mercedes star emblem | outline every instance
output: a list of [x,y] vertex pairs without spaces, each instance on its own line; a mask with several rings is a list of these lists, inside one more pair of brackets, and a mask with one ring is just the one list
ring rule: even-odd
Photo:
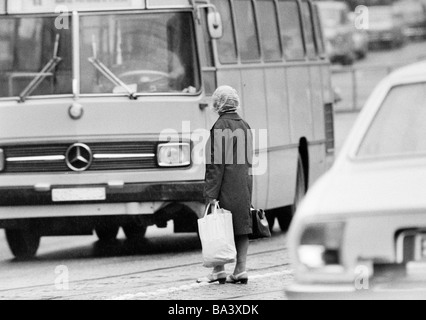
[[66,153],[66,163],[69,169],[74,170],[72,171],[80,172],[84,171],[88,169],[92,163],[93,159],[93,155],[91,150],[86,144],[76,143],[69,147]]

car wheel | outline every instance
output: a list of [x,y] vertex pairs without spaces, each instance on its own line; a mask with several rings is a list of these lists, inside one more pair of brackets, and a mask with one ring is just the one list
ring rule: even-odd
[[367,58],[367,51],[359,50],[361,51],[357,52],[357,56],[358,60],[363,60]]
[[28,259],[33,258],[36,254],[40,245],[41,236],[31,231],[27,230],[20,230],[6,229],[6,238],[11,251],[17,259]]
[[116,240],[119,230],[119,226],[113,225],[104,225],[96,227],[95,231],[98,238],[101,242],[111,242],[115,240]]
[[354,64],[355,60],[355,58],[351,55],[347,55],[349,56],[345,56],[342,60],[342,65],[345,66],[352,66]]
[[302,160],[299,156],[298,163],[296,189],[294,204],[285,208],[283,212],[277,216],[280,227],[282,231],[288,231],[292,220],[294,215],[296,211],[306,194],[307,189],[305,175]]
[[144,239],[147,231],[147,227],[146,226],[142,226],[135,224],[128,224],[122,227],[127,239],[132,241],[135,240],[139,240]]

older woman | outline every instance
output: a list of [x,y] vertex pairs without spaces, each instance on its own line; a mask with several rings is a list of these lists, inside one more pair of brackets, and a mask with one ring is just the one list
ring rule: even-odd
[[240,107],[240,99],[236,90],[228,86],[222,86],[217,89],[213,96],[214,104],[214,109],[220,116],[211,131],[210,140],[211,151],[208,147],[205,183],[205,195],[207,204],[213,204],[219,201],[221,207],[232,212],[237,255],[237,263],[233,274],[228,277],[225,271],[225,266],[221,265],[215,267],[212,274],[197,281],[200,283],[204,282],[237,283],[248,284],[248,277],[246,265],[249,245],[249,236],[252,232],[251,206],[252,200],[253,181],[250,171],[253,156],[252,143],[252,136],[249,125],[238,115],[237,111]]

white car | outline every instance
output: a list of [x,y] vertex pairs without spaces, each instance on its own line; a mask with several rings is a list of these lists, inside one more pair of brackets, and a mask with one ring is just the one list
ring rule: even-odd
[[289,298],[296,299],[394,299],[426,299],[426,61],[398,70],[380,83],[368,101],[333,167],[310,191],[297,211],[289,236],[289,245],[295,273],[295,283],[286,289]]

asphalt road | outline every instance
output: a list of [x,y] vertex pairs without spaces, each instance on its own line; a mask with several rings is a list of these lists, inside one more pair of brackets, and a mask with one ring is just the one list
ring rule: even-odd
[[[5,241],[3,232],[0,232],[0,299],[168,299],[177,300],[181,299],[230,300],[249,299],[253,300],[272,299],[285,299],[283,287],[292,281],[292,272],[286,247],[286,234],[276,231],[271,239],[251,243],[249,255],[249,263],[250,282],[248,286],[214,285],[205,286],[195,284],[195,279],[207,274],[208,270],[201,266],[201,250],[197,235],[193,234],[176,235],[172,233],[172,223],[165,229],[150,228],[144,241],[137,243],[129,243],[121,233],[118,241],[109,245],[100,245],[95,237],[43,238],[38,256],[35,260],[23,262],[14,261]],[[390,62],[402,60],[401,53],[405,52],[407,60],[418,55],[416,51],[426,45],[416,44],[397,52],[375,52],[360,64],[374,63],[385,60]],[[336,118],[336,131],[337,149],[339,150],[357,116],[357,113],[337,113]]]

